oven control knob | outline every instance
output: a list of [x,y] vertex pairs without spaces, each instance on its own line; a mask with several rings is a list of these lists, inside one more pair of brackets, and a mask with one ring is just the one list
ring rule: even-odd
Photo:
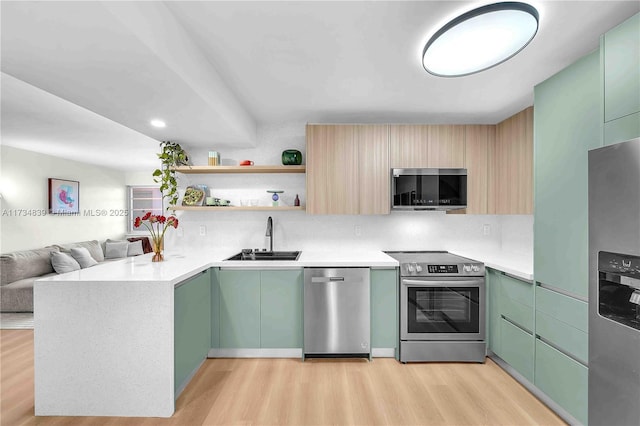
[[418,264],[415,265],[416,272],[418,272],[418,273],[422,271],[423,270],[422,266],[421,266]]
[[480,267],[477,265],[472,265],[471,268],[473,272],[478,272],[480,271]]
[[413,273],[415,270],[413,265],[411,264],[407,264],[407,271],[411,273]]
[[463,264],[463,271],[466,272],[471,272],[472,270],[472,266],[470,265],[465,264],[464,266]]

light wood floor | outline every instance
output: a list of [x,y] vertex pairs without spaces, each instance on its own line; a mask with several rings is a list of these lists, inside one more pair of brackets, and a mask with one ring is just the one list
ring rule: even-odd
[[1,397],[0,424],[5,425],[241,425],[378,425],[555,425],[565,423],[490,360],[483,364],[454,364],[440,363],[402,364],[392,359],[358,360],[309,360],[304,363],[296,359],[208,359],[176,403],[176,412],[172,418],[34,417],[33,362],[33,330],[1,330]]

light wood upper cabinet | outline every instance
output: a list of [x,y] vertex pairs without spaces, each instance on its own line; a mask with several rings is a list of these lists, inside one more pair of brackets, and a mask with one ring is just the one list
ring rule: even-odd
[[429,151],[429,125],[389,125],[390,163],[390,168],[404,168],[427,167]]
[[391,168],[413,168],[423,167],[456,168],[464,167],[465,147],[465,128],[461,125],[390,125],[390,146]]
[[390,181],[388,125],[307,125],[307,212],[311,214],[389,214],[389,189]]
[[467,168],[467,210],[453,210],[452,213],[483,214],[533,214],[533,106],[495,125],[307,125],[307,211],[311,214],[388,214],[390,210],[390,169],[420,167]]
[[359,214],[390,214],[390,177],[389,154],[389,125],[359,125],[356,130],[356,137],[358,144],[359,196]]
[[359,214],[358,146],[355,136],[357,126],[351,125],[307,125],[306,131],[307,147],[307,212],[311,214]]
[[467,125],[465,139],[465,162],[464,166],[467,170],[467,214],[489,214],[489,194],[490,171],[493,167],[492,155],[495,142],[495,125]]
[[465,126],[461,125],[429,125],[428,130],[429,138],[427,163],[426,167],[449,168],[463,168],[465,163]]
[[493,191],[495,208],[495,214],[533,214],[533,107],[530,107],[496,125],[495,156],[494,154],[495,166],[490,185],[494,185]]

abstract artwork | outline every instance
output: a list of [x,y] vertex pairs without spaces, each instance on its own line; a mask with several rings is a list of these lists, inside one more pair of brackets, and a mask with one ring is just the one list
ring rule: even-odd
[[48,184],[49,214],[74,215],[79,214],[79,182],[75,181],[52,178],[48,178]]

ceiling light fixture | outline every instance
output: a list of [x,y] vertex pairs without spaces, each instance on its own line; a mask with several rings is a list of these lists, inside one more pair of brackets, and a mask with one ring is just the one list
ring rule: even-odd
[[423,50],[423,65],[426,71],[434,75],[444,77],[456,77],[470,75],[494,67],[519,53],[534,37],[538,30],[539,12],[531,5],[519,2],[502,2],[483,6],[465,13],[447,23],[430,38]]
[[150,123],[151,125],[158,128],[164,128],[166,127],[166,123],[162,120],[158,119],[154,119],[150,121]]

